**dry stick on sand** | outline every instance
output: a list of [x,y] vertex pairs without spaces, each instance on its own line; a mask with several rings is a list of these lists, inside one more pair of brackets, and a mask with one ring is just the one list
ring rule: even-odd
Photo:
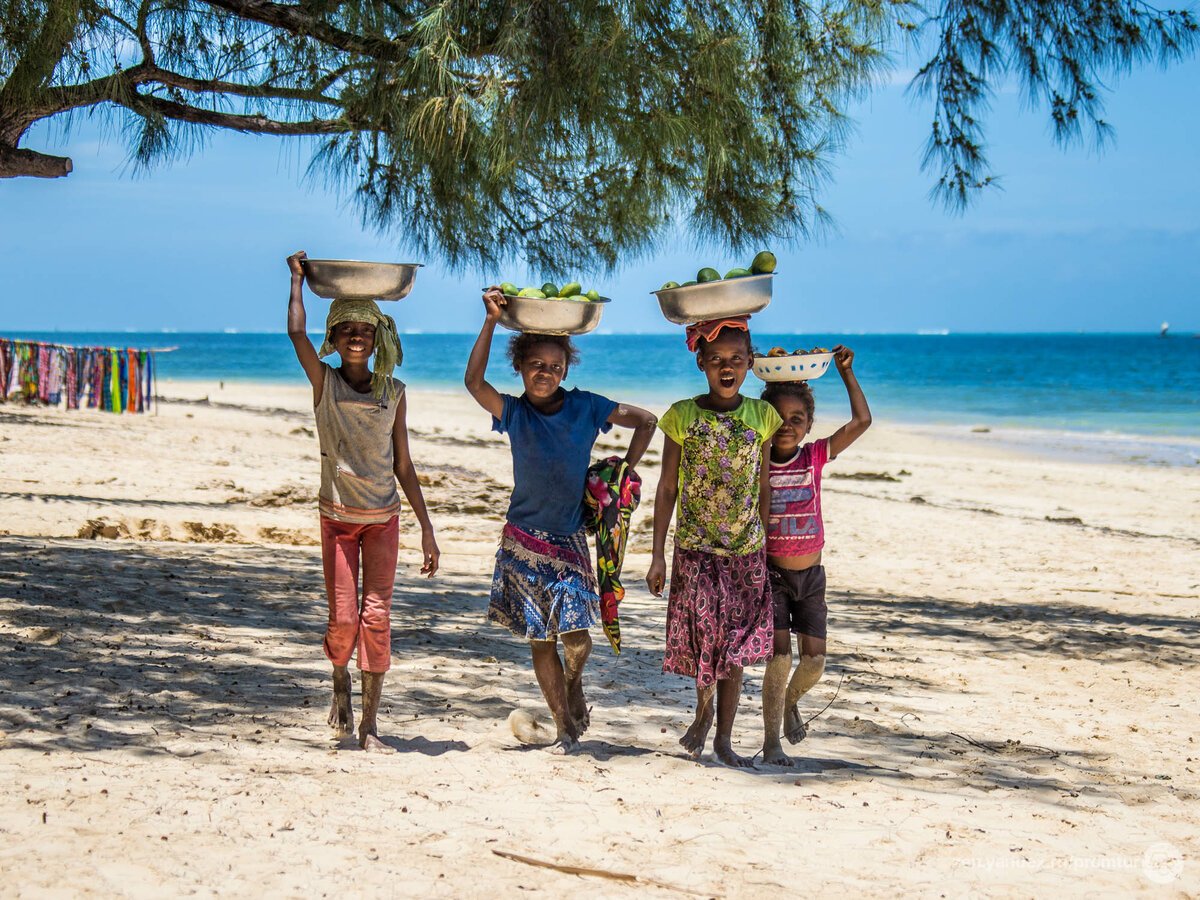
[[[804,721],[805,727],[819,716],[829,709],[832,704],[836,700],[845,677],[845,672],[842,672],[839,679],[839,682],[835,690],[835,693],[828,703],[820,710],[816,713]],[[752,763],[762,752],[760,749],[751,759]]]
[[686,888],[638,875],[550,862],[492,848],[493,854],[514,861],[536,867],[546,868],[572,875],[597,877],[626,882],[650,885],[695,896],[712,896],[707,892],[699,892]]

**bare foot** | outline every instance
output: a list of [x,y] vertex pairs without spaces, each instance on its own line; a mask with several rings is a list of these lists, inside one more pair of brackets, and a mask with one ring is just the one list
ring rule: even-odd
[[568,680],[566,686],[569,714],[574,722],[577,732],[581,735],[587,730],[590,724],[590,712],[582,686],[582,678],[572,680]]
[[773,765],[787,767],[793,767],[795,764],[791,757],[785,754],[780,744],[777,743],[773,746],[769,747],[764,745],[763,752],[763,763],[767,765]]
[[697,717],[679,741],[686,751],[690,759],[699,760],[705,748],[708,733],[713,723],[714,715],[713,707],[711,702],[702,707],[697,713]]
[[797,744],[807,736],[807,727],[800,715],[797,704],[793,704],[786,708],[784,718],[784,735],[790,743]]
[[359,744],[362,749],[368,752],[379,753],[394,753],[395,749],[383,743],[377,735],[371,732],[366,732],[360,731],[359,738]]
[[580,748],[580,743],[577,738],[564,733],[552,744],[546,748],[546,752],[555,755],[568,755],[573,753]]
[[738,768],[755,768],[752,761],[735,753],[730,745],[718,740],[714,742],[714,757],[723,764],[729,767]]
[[351,680],[347,668],[334,669],[334,687],[328,723],[333,730],[335,737],[342,738],[352,735],[354,731],[354,718],[351,694]]

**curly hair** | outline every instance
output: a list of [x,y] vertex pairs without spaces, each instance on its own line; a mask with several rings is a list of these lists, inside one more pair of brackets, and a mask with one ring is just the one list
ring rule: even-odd
[[576,365],[579,361],[579,352],[568,335],[559,335],[519,332],[510,338],[507,350],[507,356],[515,370],[519,370],[535,346],[541,344],[549,344],[560,348],[563,352],[567,368]]
[[794,398],[799,400],[806,410],[810,425],[813,421],[815,412],[815,402],[812,390],[807,381],[770,382],[764,388],[760,397],[774,406],[777,400],[785,396]]

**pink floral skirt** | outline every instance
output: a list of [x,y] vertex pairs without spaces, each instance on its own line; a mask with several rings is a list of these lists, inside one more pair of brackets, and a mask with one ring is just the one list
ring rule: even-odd
[[742,556],[723,556],[677,547],[673,558],[667,616],[666,650],[663,671],[694,677],[698,687],[706,687],[729,676],[730,669],[767,661],[773,654],[773,603],[764,550]]

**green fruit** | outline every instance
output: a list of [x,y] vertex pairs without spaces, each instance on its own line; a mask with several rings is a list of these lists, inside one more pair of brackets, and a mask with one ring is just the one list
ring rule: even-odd
[[596,302],[600,300],[601,296],[596,289],[591,289],[586,292],[586,297],[589,301]]
[[704,267],[698,271],[696,281],[700,283],[705,283],[720,280],[720,273],[712,267]]
[[560,293],[558,288],[554,283],[548,282],[542,285],[541,290],[546,297],[556,297]]
[[726,273],[725,278],[729,279],[748,276],[752,274],[751,270],[741,267],[736,267]]
[[562,287],[557,296],[565,298],[573,297],[582,293],[582,288],[580,283],[576,282],[570,282]]
[[531,287],[527,287],[520,290],[517,296],[522,297],[544,299],[547,295],[541,290]]
[[688,281],[684,282],[681,286],[689,286],[697,284],[698,283],[694,280],[690,281]]
[[507,296],[515,296],[519,294],[519,289],[515,284],[508,282],[502,282],[499,287],[502,293]]
[[673,281],[668,281],[663,284],[660,290],[667,290],[679,287],[679,283],[672,280]]
[[769,251],[764,250],[757,253],[753,260],[750,268],[753,274],[766,274],[773,273],[776,268],[776,258],[774,254]]

